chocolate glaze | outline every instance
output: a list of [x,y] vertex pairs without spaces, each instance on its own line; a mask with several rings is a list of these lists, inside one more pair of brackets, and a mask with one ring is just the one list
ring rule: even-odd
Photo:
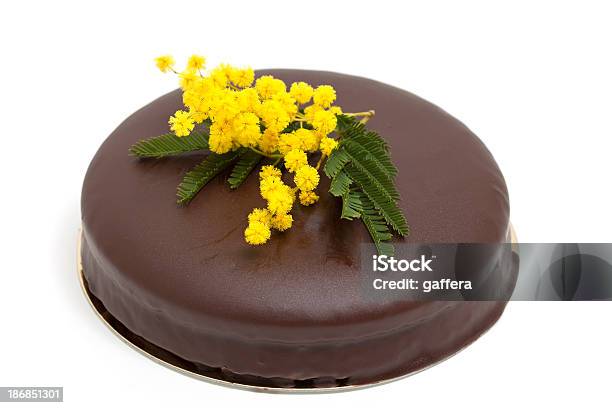
[[[475,339],[500,316],[505,302],[452,302],[370,301],[360,294],[359,243],[371,241],[362,223],[339,220],[340,202],[327,193],[328,183],[324,176],[320,185],[321,199],[315,206],[294,208],[294,228],[284,233],[275,233],[267,245],[256,247],[248,246],[242,237],[249,211],[265,204],[259,195],[255,171],[241,188],[231,192],[223,178],[215,179],[185,208],[177,208],[174,193],[182,175],[202,158],[201,154],[158,160],[141,160],[128,156],[127,149],[138,140],[167,132],[167,118],[181,106],[180,93],[174,90],[128,117],[106,140],[93,159],[84,182],[82,198],[84,274],[90,290],[112,316],[138,337],[195,365],[219,370],[231,381],[258,383],[251,378],[280,379],[279,386],[305,380],[338,385],[367,383],[406,374],[446,357]],[[367,124],[386,138],[399,172],[397,183],[402,199],[401,204],[412,230],[406,242],[503,242],[507,238],[509,209],[506,185],[494,159],[480,140],[461,123],[433,105],[408,92],[372,80],[327,72],[287,70],[258,71],[291,82],[301,80],[314,84],[333,84],[344,111],[376,110],[376,116]]]

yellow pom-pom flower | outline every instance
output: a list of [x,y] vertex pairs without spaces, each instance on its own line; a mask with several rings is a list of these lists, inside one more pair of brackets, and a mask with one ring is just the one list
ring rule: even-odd
[[190,107],[189,109],[189,113],[192,118],[196,124],[202,123],[207,118],[207,114],[206,113]]
[[257,112],[261,106],[261,102],[258,95],[256,90],[253,88],[246,88],[236,93],[236,101],[240,109],[245,112]]
[[323,154],[327,156],[329,156],[334,149],[338,146],[338,142],[337,141],[333,139],[328,137],[325,137],[321,139],[320,145],[320,149]]
[[304,109],[304,115],[307,121],[311,123],[314,119],[316,113],[323,110],[324,109],[317,105],[311,105],[305,108]]
[[241,113],[236,116],[233,121],[233,129],[235,133],[235,139],[242,147],[252,147],[257,145],[261,136],[259,125],[259,118],[254,113],[248,112]]
[[158,69],[162,72],[164,72],[173,71],[173,69],[175,62],[174,58],[170,55],[164,55],[156,58],[155,59],[155,63]]
[[303,150],[297,149],[293,149],[286,154],[284,158],[285,166],[289,172],[295,172],[299,169],[304,166],[308,163],[306,154]]
[[271,197],[272,193],[278,190],[282,189],[287,186],[281,180],[280,176],[268,176],[260,180],[260,193],[263,198],[267,200]]
[[313,167],[308,165],[304,165],[297,170],[295,174],[294,181],[297,187],[302,191],[311,191],[315,189],[319,183],[320,177],[317,170]]
[[301,149],[310,152],[316,151],[319,147],[319,139],[315,133],[311,130],[304,128],[299,128],[293,132],[300,141]]
[[266,129],[263,134],[259,145],[260,149],[265,153],[271,153],[275,152],[278,148],[279,140],[279,136],[277,132],[270,129]]
[[290,90],[290,94],[298,103],[303,104],[308,103],[312,97],[314,91],[312,87],[308,84],[304,82],[296,82],[291,85]]
[[187,90],[192,87],[192,86],[199,78],[199,77],[197,73],[198,72],[188,69],[179,74],[180,82],[179,82],[181,89],[186,90]]
[[309,206],[317,202],[319,198],[319,196],[313,191],[301,191],[299,195],[299,199],[301,204],[305,206]]
[[313,127],[322,135],[327,135],[335,130],[337,124],[337,120],[336,115],[329,111],[324,110],[320,110],[315,113],[312,122]]
[[194,128],[194,121],[188,112],[178,110],[169,120],[170,128],[176,136],[188,136]]
[[198,55],[193,54],[189,58],[187,64],[187,69],[195,71],[200,70],[204,68],[206,62],[205,57]]
[[254,79],[254,72],[252,68],[246,68],[242,69],[233,69],[230,73],[229,78],[232,83],[237,86],[243,88],[249,87],[253,83]]
[[280,135],[278,145],[278,149],[281,154],[286,155],[290,151],[296,149],[301,149],[302,143],[298,136],[294,132],[290,133],[284,133]]
[[255,84],[256,89],[262,99],[269,99],[280,92],[286,92],[286,84],[282,80],[274,78],[273,76],[267,75],[258,78]]
[[279,231],[284,231],[292,227],[293,219],[292,214],[280,213],[275,215],[271,219],[271,227]]
[[288,93],[284,91],[282,91],[273,96],[272,99],[278,102],[282,108],[292,121],[298,111],[295,99]]
[[317,87],[313,94],[313,101],[315,104],[324,108],[329,108],[336,99],[336,94],[335,90],[332,86],[328,85],[322,85]]
[[267,207],[269,211],[273,214],[288,213],[291,209],[293,205],[295,198],[292,189],[287,186],[283,184],[283,186],[279,188],[272,190],[267,196],[268,205]]
[[226,87],[229,80],[227,73],[228,69],[227,65],[222,64],[217,67],[210,72],[210,77],[214,82],[217,87],[222,88]]
[[227,152],[231,150],[233,146],[232,133],[232,125],[228,122],[214,122],[210,128],[209,143],[209,147],[211,151],[218,154],[222,154]]
[[329,111],[336,115],[339,115],[343,113],[342,108],[339,106],[331,106],[329,109]]
[[209,116],[215,121],[232,121],[235,117],[240,111],[235,95],[230,93],[220,92],[212,97],[214,98],[211,102],[211,106]]
[[250,222],[244,233],[245,238],[246,242],[252,245],[259,245],[263,244],[269,240],[271,235],[271,231],[269,227],[265,224],[258,221],[253,221],[255,222]]
[[259,125],[253,125],[246,127],[242,130],[234,135],[234,140],[238,146],[243,147],[255,147],[260,143],[262,136]]
[[271,215],[269,211],[266,209],[256,208],[248,215],[248,219],[249,223],[258,222],[260,222],[266,225],[270,225],[271,219]]
[[266,127],[278,133],[282,132],[289,124],[291,119],[279,101],[273,100],[266,100],[261,105],[260,109],[258,110],[258,114],[263,121]]
[[280,169],[277,168],[271,165],[264,165],[259,172],[260,180],[265,179],[271,177],[275,177],[280,178],[282,174],[280,170]]

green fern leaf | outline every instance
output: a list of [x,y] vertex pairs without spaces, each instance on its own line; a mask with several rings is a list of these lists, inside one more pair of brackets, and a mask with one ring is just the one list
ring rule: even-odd
[[336,148],[331,154],[327,160],[324,167],[324,171],[326,175],[330,178],[334,178],[350,160],[350,157],[344,149],[340,148]]
[[345,147],[351,147],[353,151],[361,151],[368,154],[369,159],[373,160],[390,178],[394,178],[397,174],[397,169],[391,160],[390,156],[386,148],[381,146],[375,139],[380,137],[374,132],[367,132],[356,134],[352,137],[344,139],[343,140]]
[[343,115],[338,116],[338,125],[337,129],[338,133],[342,135],[342,143],[349,144],[353,143],[360,146],[372,156],[385,171],[393,178],[397,175],[397,169],[391,160],[387,142],[377,133],[366,128],[365,124],[359,122],[356,118]]
[[[329,159],[325,167],[326,173],[333,180],[329,190],[333,195],[344,194],[351,183],[344,179],[343,173],[364,193],[386,223],[401,235],[408,235],[409,229],[404,216],[397,203],[400,197],[394,181],[397,170],[390,157],[387,142],[375,132],[368,130],[365,125],[354,118],[344,115],[338,115],[337,131],[340,136],[340,145],[332,154],[335,158],[330,164]],[[336,179],[340,173],[340,179]]]
[[360,218],[363,211],[363,207],[361,199],[359,194],[354,191],[347,190],[342,196],[342,209],[341,218],[343,219],[352,220],[356,218]]
[[188,204],[204,185],[234,162],[242,152],[237,150],[237,151],[221,154],[210,153],[202,162],[197,165],[191,170],[187,172],[177,189],[177,200],[178,204],[184,205]]
[[378,160],[360,145],[352,141],[350,142],[344,142],[343,147],[350,158],[350,163],[359,169],[388,196],[390,200],[395,201],[399,199],[399,193],[395,186],[393,176],[389,173],[386,170]]
[[246,179],[259,162],[263,157],[262,155],[251,150],[248,150],[242,154],[237,162],[233,168],[228,180],[230,188],[234,189],[240,186]]
[[336,131],[344,137],[349,138],[364,136],[373,143],[375,143],[377,149],[381,149],[388,154],[388,145],[385,139],[384,139],[375,132],[371,130],[367,129],[366,125],[352,116],[342,115],[337,115],[337,120],[338,118]]
[[351,178],[367,196],[379,213],[393,229],[403,236],[409,234],[409,229],[403,213],[394,200],[375,179],[373,179],[367,168],[365,168],[358,163],[353,162],[344,169]]
[[394,183],[394,179],[397,173],[397,170],[390,157],[387,144],[377,133],[367,129],[364,124],[351,117],[344,116],[340,119],[341,123],[339,132],[341,136],[341,146],[351,157],[352,162],[359,161],[362,167],[366,168],[376,182],[382,185],[390,197],[394,200],[399,200],[399,194]]
[[329,192],[336,197],[340,197],[347,193],[352,182],[349,176],[343,171],[339,171],[332,180],[330,186]]
[[175,155],[187,152],[208,149],[208,134],[201,131],[196,131],[185,137],[178,137],[172,133],[163,134],[159,136],[141,140],[129,148],[130,154],[143,158],[158,158]]
[[372,238],[377,249],[378,255],[383,255],[392,256],[394,253],[394,246],[390,243],[386,241],[392,240],[392,234],[387,225],[384,218],[379,213],[372,203],[364,193],[356,193],[362,205],[361,218]]
[[357,122],[352,116],[348,116],[344,114],[340,114],[338,115],[337,116],[337,124],[336,131],[339,133],[345,134],[347,130],[354,126],[354,123]]

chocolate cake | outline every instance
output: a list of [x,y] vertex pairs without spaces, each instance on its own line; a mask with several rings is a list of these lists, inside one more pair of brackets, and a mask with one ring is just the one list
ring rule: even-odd
[[[375,302],[362,295],[360,285],[360,243],[372,242],[363,224],[339,219],[341,201],[323,193],[317,206],[296,208],[292,231],[278,235],[265,246],[246,246],[243,235],[248,209],[261,205],[255,171],[241,188],[232,192],[222,178],[213,180],[186,208],[178,208],[173,198],[179,177],[201,159],[202,154],[148,161],[128,156],[128,148],[141,139],[167,132],[167,118],[182,106],[179,90],[158,98],[126,119],[105,141],[93,159],[85,178],[82,196],[82,263],[85,285],[98,310],[135,343],[166,360],[194,372],[238,383],[277,387],[331,387],[374,383],[416,371],[450,356],[479,337],[499,318],[505,308],[505,301],[401,301]],[[397,185],[402,198],[400,204],[410,223],[411,233],[403,241],[419,243],[506,242],[509,230],[509,200],[503,176],[487,148],[467,127],[437,107],[404,90],[372,80],[329,72],[290,70],[257,71],[257,75],[271,74],[289,83],[295,81],[334,85],[340,105],[347,111],[376,110],[376,115],[367,123],[388,141],[393,161],[398,168]],[[320,191],[326,192],[330,181],[321,179]]]

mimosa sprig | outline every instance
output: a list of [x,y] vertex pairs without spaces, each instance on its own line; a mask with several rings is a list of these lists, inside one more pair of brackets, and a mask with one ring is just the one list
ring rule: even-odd
[[[293,82],[288,89],[282,80],[266,75],[256,79],[253,69],[221,65],[208,72],[204,72],[205,58],[194,54],[188,61],[186,69],[180,72],[175,71],[173,57],[163,56],[155,60],[161,72],[174,72],[179,78],[185,109],[179,110],[169,119],[170,133],[139,141],[129,149],[131,154],[143,158],[158,158],[196,151],[209,152],[199,164],[186,173],[177,190],[177,202],[182,205],[187,205],[207,183],[226,169],[233,165],[228,181],[231,189],[238,188],[255,168],[259,168],[260,193],[266,205],[251,210],[244,233],[245,241],[252,245],[262,245],[272,238],[272,230],[285,231],[293,225],[292,210],[297,202],[305,207],[315,204],[319,198],[317,190],[321,172],[331,179],[329,193],[342,200],[341,218],[347,220],[362,219],[380,254],[393,254],[393,247],[390,243],[394,233],[404,237],[410,231],[398,203],[400,197],[394,182],[397,170],[390,158],[388,144],[376,133],[364,125],[376,113],[372,110],[345,114],[340,107],[335,105],[336,91],[331,85],[320,85],[315,88],[304,82]],[[293,177],[282,177],[288,172]]]

